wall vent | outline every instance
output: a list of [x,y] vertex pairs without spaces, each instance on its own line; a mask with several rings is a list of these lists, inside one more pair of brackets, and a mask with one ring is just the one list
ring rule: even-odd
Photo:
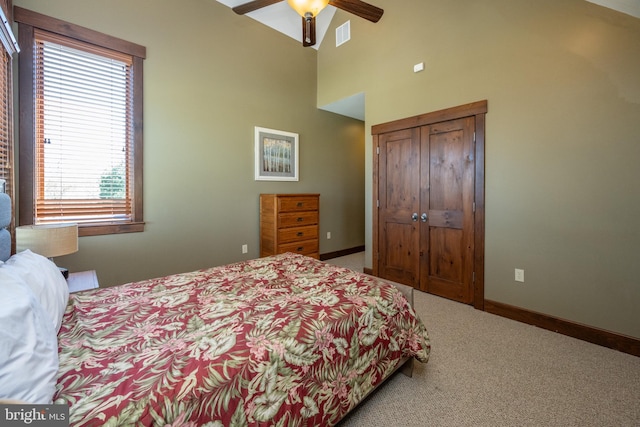
[[346,21],[345,23],[336,28],[336,47],[337,47],[345,43],[350,40],[350,21]]

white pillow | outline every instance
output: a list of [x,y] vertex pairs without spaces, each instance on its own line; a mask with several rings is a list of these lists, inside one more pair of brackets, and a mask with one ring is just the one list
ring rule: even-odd
[[61,326],[62,318],[66,309],[69,297],[69,291],[67,283],[59,269],[54,263],[47,258],[33,252],[26,250],[14,255],[1,266],[0,269],[8,269],[16,276],[22,279],[31,289],[51,319],[57,333]]
[[58,354],[57,335],[47,314],[34,294],[22,280],[3,268],[0,268],[0,291],[2,295],[0,306],[0,399],[15,399],[35,404],[51,404],[54,395],[58,368]]

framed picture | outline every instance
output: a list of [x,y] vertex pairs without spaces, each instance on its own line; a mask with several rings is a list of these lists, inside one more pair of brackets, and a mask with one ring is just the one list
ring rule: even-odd
[[299,156],[298,141],[298,134],[294,133],[259,127],[255,127],[255,180],[280,181],[298,181],[298,160]]

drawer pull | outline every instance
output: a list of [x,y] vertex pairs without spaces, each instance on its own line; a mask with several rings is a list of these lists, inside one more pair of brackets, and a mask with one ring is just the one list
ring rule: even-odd
[[300,237],[304,235],[304,232],[299,232],[298,231],[297,236]]
[[302,202],[298,202],[297,205],[297,207],[303,207],[304,203]]
[[304,247],[298,247],[297,250],[298,252],[302,252],[304,249]]
[[304,218],[303,217],[299,217],[298,216],[297,221],[300,222],[304,221]]

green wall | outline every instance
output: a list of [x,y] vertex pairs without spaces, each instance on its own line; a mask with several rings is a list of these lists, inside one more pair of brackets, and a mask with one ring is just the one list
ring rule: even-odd
[[[364,130],[362,122],[316,109],[317,51],[304,49],[295,41],[247,17],[238,16],[225,6],[213,0],[184,0],[179,2],[166,0],[13,0],[15,5],[96,30],[146,46],[147,58],[144,63],[144,200],[145,232],[80,238],[78,253],[56,259],[57,264],[66,266],[72,271],[96,269],[101,287],[259,257],[259,193],[276,193],[312,192],[321,194],[320,252],[325,253],[364,245]],[[254,125],[300,133],[300,182],[274,182],[254,181]],[[249,254],[241,254],[242,244],[248,244]],[[332,240],[326,240],[326,232],[331,232]]]
[[[374,0],[386,13],[377,25],[338,11],[318,55],[318,106],[322,106],[362,91],[366,93],[365,189],[367,265],[371,266],[372,151],[370,130],[373,125],[484,99],[488,100],[486,136],[486,225],[485,298],[614,332],[640,338],[640,135],[640,20],[581,0],[404,0]],[[351,19],[351,41],[335,49],[334,28]],[[525,269],[525,283],[514,282],[514,268]],[[424,72],[413,73],[413,64],[425,62]]]

